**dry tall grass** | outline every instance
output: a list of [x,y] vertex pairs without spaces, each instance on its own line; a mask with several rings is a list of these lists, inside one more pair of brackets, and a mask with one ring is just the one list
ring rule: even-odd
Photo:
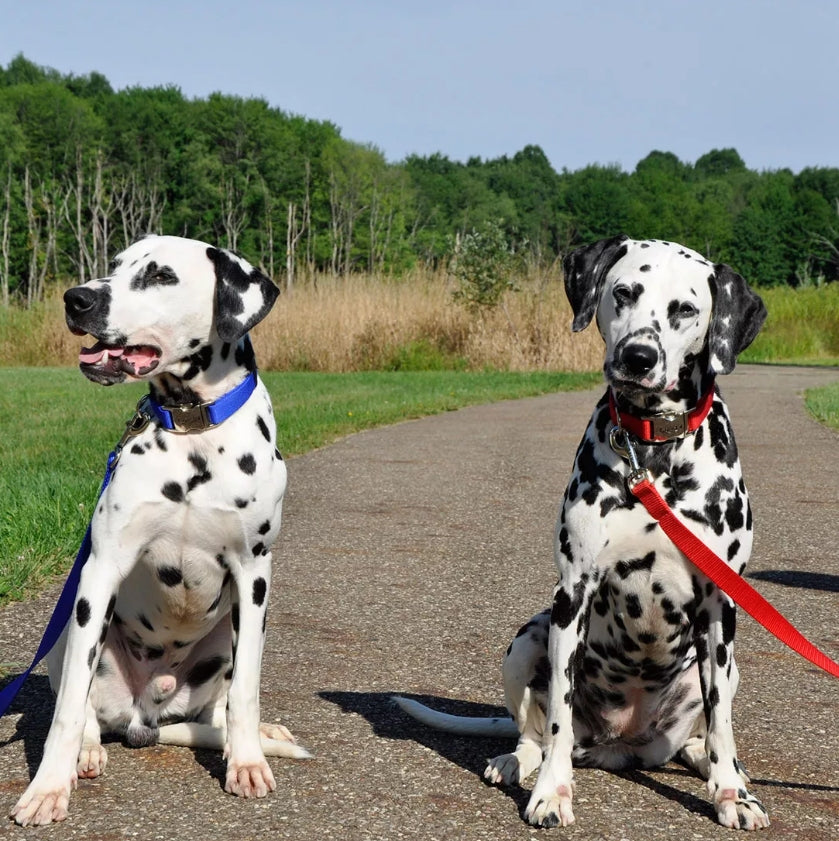
[[[264,369],[331,371],[436,368],[453,368],[515,370],[594,370],[601,364],[602,345],[594,329],[575,336],[570,331],[571,315],[558,271],[534,271],[520,281],[520,291],[507,293],[500,306],[490,312],[473,314],[453,301],[447,275],[419,271],[398,279],[366,276],[343,278],[322,277],[296,287],[292,294],[283,294],[267,319],[254,330],[258,360]],[[35,310],[0,309],[0,365],[67,365],[76,363],[80,341],[65,328],[60,290],[55,290],[44,304]]]

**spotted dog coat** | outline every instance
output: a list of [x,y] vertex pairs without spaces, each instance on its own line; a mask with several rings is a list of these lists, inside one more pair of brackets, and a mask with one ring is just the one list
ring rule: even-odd
[[[493,783],[514,784],[540,769],[524,817],[532,824],[546,826],[574,823],[572,764],[612,769],[659,766],[677,754],[705,778],[721,824],[749,829],[769,825],[764,807],[747,790],[732,731],[732,701],[739,679],[734,657],[735,611],[732,601],[688,562],[627,488],[628,465],[609,445],[611,418],[607,391],[596,407],[578,449],[555,531],[555,559],[559,575],[551,607],[523,626],[507,651],[503,667],[506,701],[520,737],[515,752],[491,759],[484,776]],[[715,374],[731,372],[737,355],[753,340],[765,317],[764,305],[737,273],[679,245],[656,241],[633,241],[622,235],[573,252],[564,261],[566,290],[574,312],[573,330],[583,330],[595,316],[606,345],[604,372],[620,413],[647,416],[665,412],[687,413],[714,384]],[[694,433],[662,443],[641,443],[635,449],[667,502],[714,551],[742,574],[752,547],[752,515],[726,404],[717,390],[708,415]],[[430,711],[402,698],[401,705],[418,719],[454,732],[478,732],[480,726]],[[503,724],[489,722],[483,732],[502,732]]]
[[[259,724],[259,682],[271,572],[271,547],[279,532],[287,469],[275,445],[275,423],[269,396],[260,380],[245,404],[220,425],[195,434],[170,433],[154,420],[127,444],[92,519],[92,551],[82,573],[73,615],[48,660],[50,680],[57,693],[55,712],[38,772],[11,813],[19,824],[42,824],[65,819],[70,791],[78,777],[94,778],[104,770],[107,758],[100,733],[121,734],[130,746],[164,743],[224,749],[227,760],[226,790],[241,796],[263,796],[276,785],[264,755],[306,756],[283,727]],[[97,344],[81,352],[81,371],[92,381],[106,385],[127,380],[147,380],[152,397],[160,404],[191,404],[215,401],[249,376],[256,366],[247,331],[268,313],[279,291],[270,280],[237,256],[204,243],[173,237],[146,237],[116,256],[111,275],[69,290],[65,296],[67,324],[76,335],[92,334]]]

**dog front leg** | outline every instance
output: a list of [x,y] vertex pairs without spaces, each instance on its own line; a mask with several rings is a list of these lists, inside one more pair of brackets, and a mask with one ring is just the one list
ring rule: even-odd
[[733,658],[733,645],[736,622],[736,608],[730,599],[722,593],[717,592],[701,604],[696,616],[697,644],[703,700],[707,725],[706,751],[709,762],[708,790],[713,799],[719,823],[729,828],[758,829],[769,825],[768,815],[762,803],[747,791],[741,764],[737,756],[732,720],[732,701],[736,690],[737,674]]
[[560,581],[554,591],[548,642],[549,676],[546,721],[543,737],[543,759],[539,774],[524,814],[526,820],[533,825],[548,827],[559,825],[568,826],[575,820],[572,808],[573,784],[572,753],[574,744],[573,713],[574,670],[578,646],[584,643],[590,602],[595,589],[596,576],[583,572],[577,579]]
[[259,729],[260,719],[259,690],[266,615],[270,587],[271,557],[269,553],[246,561],[235,575],[236,596],[231,611],[233,630],[234,667],[227,703],[227,742],[225,752],[227,767],[225,791],[243,797],[263,797],[276,786],[272,771],[267,763],[261,746]]
[[76,786],[78,776],[77,767],[85,727],[88,695],[114,605],[119,578],[115,564],[98,562],[92,555],[82,571],[73,613],[67,625],[66,644],[54,714],[39,767],[32,781],[11,812],[11,816],[20,825],[42,825],[67,818],[70,791]]

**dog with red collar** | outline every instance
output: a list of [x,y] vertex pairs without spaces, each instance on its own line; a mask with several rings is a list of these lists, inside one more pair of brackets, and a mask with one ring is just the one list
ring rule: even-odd
[[737,272],[674,243],[619,236],[579,249],[564,259],[565,288],[574,313],[573,329],[579,332],[595,320],[605,343],[606,393],[596,406],[577,452],[554,533],[558,578],[551,607],[524,624],[508,649],[503,666],[505,697],[513,722],[445,716],[406,699],[397,699],[403,709],[429,725],[457,733],[518,734],[516,751],[490,759],[485,776],[492,784],[518,784],[539,769],[524,816],[531,824],[544,827],[573,824],[573,765],[617,770],[658,766],[677,756],[704,777],[721,825],[752,830],[768,826],[767,810],[745,787],[748,780],[737,754],[732,725],[732,703],[739,680],[733,649],[737,613],[732,600],[690,563],[626,486],[630,469],[615,439],[631,434],[637,459],[647,469],[655,487],[681,519],[739,575],[744,570],[752,548],[752,515],[727,407],[716,385],[716,375],[732,372],[738,354],[752,342],[766,317],[765,306]]

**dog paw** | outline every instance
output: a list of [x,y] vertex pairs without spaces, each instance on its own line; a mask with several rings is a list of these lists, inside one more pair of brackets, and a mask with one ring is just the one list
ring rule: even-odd
[[519,762],[517,756],[513,753],[508,753],[493,758],[489,760],[483,776],[488,782],[498,785],[509,785],[521,782]]
[[272,772],[266,761],[262,760],[261,762],[239,763],[230,761],[227,768],[225,790],[229,793],[245,798],[255,797],[260,798],[265,796],[276,788],[276,783]]
[[745,789],[727,789],[721,790],[715,800],[715,804],[719,823],[723,826],[730,828],[749,830],[754,830],[768,827],[770,822],[767,811],[760,801],[752,795]]
[[572,806],[572,787],[567,785],[558,785],[554,791],[542,795],[538,781],[524,813],[525,820],[532,825],[547,828],[558,826],[571,826],[575,821]]
[[71,783],[64,786],[60,786],[47,790],[32,784],[21,797],[9,815],[19,826],[28,826],[47,825],[53,822],[59,822],[67,819]]
[[77,774],[79,778],[86,779],[92,779],[98,777],[104,772],[107,762],[107,751],[100,743],[83,743],[79,754],[77,766]]
[[489,760],[483,777],[492,784],[503,785],[519,784],[538,768],[541,763],[541,750],[537,745],[520,745],[515,752],[501,755]]

